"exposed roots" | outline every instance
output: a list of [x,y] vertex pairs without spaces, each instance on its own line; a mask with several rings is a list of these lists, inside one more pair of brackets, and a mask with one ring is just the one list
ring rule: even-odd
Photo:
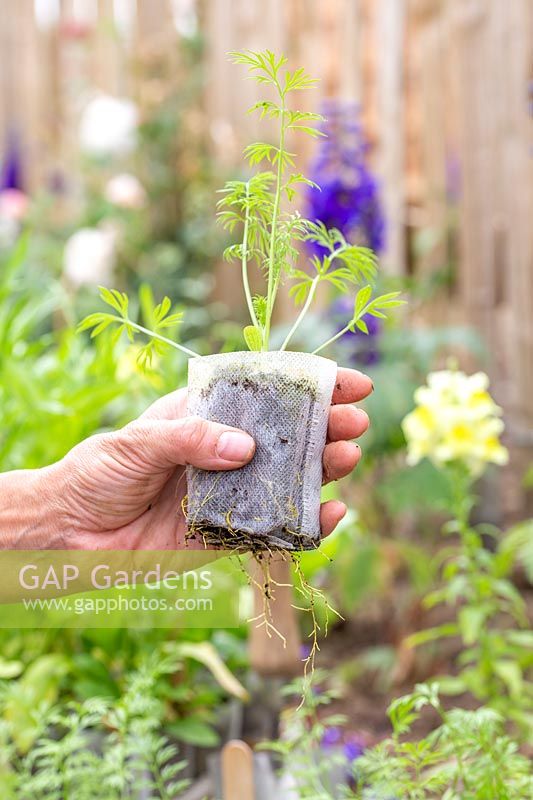
[[[273,622],[272,603],[275,599],[275,587],[291,587],[295,596],[292,607],[310,614],[311,630],[308,636],[310,650],[302,660],[304,680],[310,684],[315,666],[315,659],[319,649],[319,634],[327,635],[329,619],[331,614],[342,620],[342,616],[329,602],[324,592],[311,584],[306,578],[301,565],[302,551],[316,549],[316,539],[284,528],[282,532],[285,541],[275,536],[266,539],[265,535],[254,534],[232,526],[232,510],[226,513],[225,526],[214,526],[189,519],[186,541],[201,541],[206,549],[219,549],[228,551],[229,555],[237,560],[239,567],[246,575],[248,583],[257,588],[262,599],[262,606],[259,614],[247,621],[263,629],[269,638],[276,637],[286,646],[286,639]],[[289,584],[281,583],[273,577],[270,567],[274,556],[291,564],[294,580]],[[256,578],[247,567],[242,557],[249,553],[259,568],[261,578]],[[182,511],[187,518],[187,495],[182,500]]]
[[220,549],[229,550],[239,553],[253,553],[294,552],[317,549],[317,540],[307,534],[290,529],[285,525],[279,535],[271,534],[255,534],[232,525],[233,508],[227,511],[225,517],[225,524],[221,526],[215,526],[200,518],[203,505],[207,503],[215,487],[204,500],[192,519],[188,514],[187,495],[183,499],[181,505],[182,512],[188,521],[188,527],[186,535],[186,542],[191,540],[202,541],[206,549]]

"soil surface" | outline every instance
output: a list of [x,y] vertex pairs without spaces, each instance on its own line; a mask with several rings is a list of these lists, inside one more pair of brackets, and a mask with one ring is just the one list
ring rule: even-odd
[[[455,662],[461,648],[459,639],[449,638],[434,645],[413,650],[403,644],[404,637],[412,631],[402,626],[399,630],[394,608],[381,604],[331,629],[327,638],[322,640],[316,662],[316,667],[341,676],[342,698],[327,707],[327,714],[338,713],[347,717],[346,731],[357,734],[368,746],[390,735],[391,729],[386,710],[392,700],[412,690],[414,683],[428,681],[437,675],[457,673]],[[437,608],[425,612],[418,603],[412,610],[413,631],[442,624],[453,620],[453,614],[449,608]],[[440,722],[436,713],[428,709],[412,729],[422,738]],[[466,694],[443,699],[445,707],[475,708],[480,704],[471,696]],[[533,620],[533,587],[523,584],[520,588]]]

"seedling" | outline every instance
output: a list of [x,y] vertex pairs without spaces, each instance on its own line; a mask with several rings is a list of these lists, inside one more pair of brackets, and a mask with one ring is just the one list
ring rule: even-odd
[[[398,291],[374,297],[372,284],[377,272],[376,256],[370,249],[349,243],[338,229],[328,229],[321,221],[305,219],[293,208],[298,184],[316,185],[295,168],[295,154],[288,149],[289,137],[324,135],[317,125],[324,119],[319,113],[295,109],[294,97],[317,84],[302,68],[287,70],[287,58],[268,51],[231,52],[231,60],[248,68],[249,77],[270,91],[272,97],[255,103],[249,111],[278,124],[277,145],[261,141],[248,145],[243,152],[252,174],[245,180],[227,181],[218,204],[218,220],[229,233],[241,231],[241,240],[225,248],[224,259],[240,263],[244,295],[251,321],[242,331],[248,352],[199,357],[187,347],[167,337],[168,331],[181,323],[182,313],[173,311],[168,297],[150,313],[151,328],[130,319],[127,295],[116,290],[100,289],[102,298],[114,311],[92,314],[81,323],[79,330],[91,329],[93,337],[116,324],[115,337],[125,332],[131,341],[139,333],[150,337],[138,355],[143,364],[150,364],[153,355],[172,345],[191,358],[189,372],[189,412],[247,430],[256,439],[256,456],[242,470],[220,473],[188,468],[187,516],[190,534],[202,537],[206,545],[256,551],[261,549],[298,550],[316,547],[320,540],[319,516],[322,454],[325,444],[328,414],[337,371],[335,362],[318,356],[346,332],[358,329],[367,334],[366,315],[384,318],[389,310],[402,304]],[[354,293],[353,314],[342,329],[309,353],[288,351],[322,284],[328,284],[340,293]],[[299,310],[278,351],[271,351],[272,319],[282,283],[289,283],[289,292]],[[320,244],[323,256],[313,255],[304,266],[298,245],[305,241]],[[254,268],[263,287],[262,293],[252,295],[249,273]]]
[[[227,181],[218,204],[218,220],[230,234],[240,231],[240,240],[225,249],[224,259],[240,265],[244,296],[251,322],[243,328],[243,341],[249,351],[202,357],[166,334],[181,323],[182,313],[174,311],[168,298],[149,312],[144,326],[130,318],[128,296],[120,291],[100,288],[101,298],[113,311],[92,314],[79,325],[79,331],[90,330],[93,337],[116,325],[115,338],[125,333],[132,342],[139,333],[149,337],[139,354],[140,364],[149,365],[153,357],[172,345],[189,357],[188,412],[249,431],[257,443],[253,460],[240,470],[213,472],[187,467],[187,494],[183,510],[187,519],[189,536],[203,541],[206,547],[222,547],[235,553],[251,551],[264,570],[265,611],[259,621],[272,636],[269,602],[272,581],[269,575],[269,554],[275,550],[296,564],[296,590],[312,610],[313,626],[311,655],[305,665],[313,664],[318,626],[313,610],[318,591],[306,583],[294,552],[317,547],[321,541],[319,519],[322,465],[330,404],[337,374],[336,363],[319,355],[349,330],[367,332],[366,315],[384,318],[389,310],[402,304],[398,291],[374,297],[372,284],[377,272],[376,256],[370,249],[349,243],[339,229],[329,229],[319,220],[306,219],[293,207],[299,184],[317,185],[295,168],[295,154],[288,149],[289,137],[324,135],[317,125],[324,119],[320,114],[296,109],[293,97],[317,84],[301,67],[293,71],[286,68],[287,58],[269,52],[231,52],[231,60],[248,68],[249,77],[270,91],[272,99],[257,101],[249,111],[278,124],[278,143],[254,142],[243,150],[251,172],[246,180]],[[320,284],[327,284],[338,292],[354,294],[353,312],[342,329],[309,353],[289,351],[305,317],[311,309]],[[278,351],[271,351],[271,332],[275,307],[282,284],[289,283],[289,292],[299,310]],[[304,242],[318,243],[325,254],[313,256],[303,265],[299,246]],[[254,286],[262,281],[262,293],[252,295],[249,272],[253,269],[257,273]]]
[[[218,204],[218,218],[223,227],[231,233],[241,230],[241,241],[230,245],[224,252],[225,260],[240,263],[243,288],[251,323],[243,329],[243,341],[251,351],[269,351],[273,315],[280,287],[287,280],[290,284],[290,295],[301,308],[279,351],[287,349],[312,305],[320,284],[327,283],[341,293],[355,293],[353,313],[342,330],[313,350],[315,354],[321,352],[348,331],[368,332],[364,317],[368,315],[384,318],[389,310],[403,303],[397,291],[373,297],[372,283],[377,271],[376,257],[370,249],[348,243],[339,230],[326,228],[322,222],[303,218],[297,210],[291,210],[299,183],[319,187],[295,168],[295,155],[287,146],[289,136],[304,135],[316,138],[324,135],[316,125],[325,119],[318,113],[293,109],[288,102],[301,91],[314,87],[318,83],[301,68],[291,71],[286,68],[287,59],[268,50],[263,52],[231,52],[230,57],[233,62],[247,66],[250,78],[273,92],[275,100],[260,100],[248,110],[264,119],[276,120],[279,126],[278,143],[256,142],[245,147],[244,154],[250,168],[269,167],[257,171],[246,180],[233,180],[226,183]],[[150,330],[130,319],[128,312],[128,298],[124,293],[101,288],[101,297],[116,313],[94,313],[83,320],[78,330],[92,329],[91,337],[97,335],[114,323],[132,339],[139,332],[151,338],[140,351],[141,363],[150,363],[153,354],[166,346],[175,347],[190,357],[198,354],[160,333],[180,324],[182,313],[170,313],[171,301],[166,297],[154,312],[154,328]],[[315,241],[327,251],[322,257],[312,256],[304,269],[298,242]],[[263,276],[264,292],[253,296],[250,287],[249,272],[252,267]]]

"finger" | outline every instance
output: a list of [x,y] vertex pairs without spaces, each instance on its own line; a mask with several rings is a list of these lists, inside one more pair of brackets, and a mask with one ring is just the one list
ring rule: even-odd
[[166,395],[158,399],[147,408],[138,419],[178,419],[187,415],[187,388],[182,388]]
[[322,537],[324,538],[331,534],[335,528],[345,515],[346,513],[346,505],[340,501],[336,500],[331,500],[321,504],[320,515],[320,521]]
[[329,416],[328,431],[328,437],[329,441],[349,440],[360,436],[365,433],[368,428],[370,423],[368,415],[364,410],[350,405],[338,405],[331,407]]
[[242,466],[251,459],[255,451],[255,442],[248,433],[232,427],[191,416],[176,420],[139,420],[112,434],[104,435],[104,444],[109,453],[125,466],[134,469],[168,469],[175,466],[188,464],[205,469],[214,470],[229,470]]
[[363,373],[353,369],[343,368],[339,368],[333,393],[332,404],[340,404],[357,402],[368,396],[373,390],[373,384],[370,378]]
[[340,441],[327,444],[324,450],[323,461],[323,475],[324,483],[339,479],[348,475],[355,468],[361,457],[361,451],[360,446],[352,442]]

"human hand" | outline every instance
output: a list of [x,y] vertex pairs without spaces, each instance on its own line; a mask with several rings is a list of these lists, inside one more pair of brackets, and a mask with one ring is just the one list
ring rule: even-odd
[[[43,512],[51,541],[40,546],[80,550],[110,549],[123,550],[144,549],[159,550],[184,548],[187,529],[182,504],[186,491],[184,464],[212,470],[227,470],[241,467],[252,458],[255,446],[252,438],[242,431],[187,415],[187,392],[183,389],[160,398],[137,419],[118,431],[93,435],[75,447],[58,463],[40,470],[39,495],[46,508]],[[341,478],[353,470],[361,456],[360,447],[350,440],[363,434],[369,426],[368,414],[350,404],[361,400],[373,390],[369,377],[355,370],[339,369],[330,412],[327,443],[324,451],[323,464],[325,482]],[[323,537],[331,533],[347,511],[343,503],[333,500],[322,504],[320,518]]]

